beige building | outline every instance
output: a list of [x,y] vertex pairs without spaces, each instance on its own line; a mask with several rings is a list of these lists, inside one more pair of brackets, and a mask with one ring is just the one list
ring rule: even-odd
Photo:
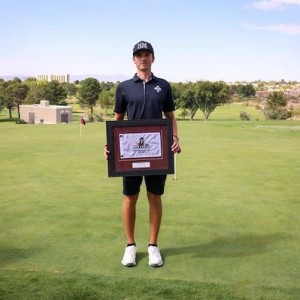
[[50,82],[55,80],[61,83],[65,82],[69,83],[70,78],[69,74],[61,75],[50,74],[46,75],[40,74],[35,76],[38,81],[46,81]]
[[24,105],[20,105],[20,118],[28,123],[33,124],[51,124],[64,123],[68,123],[72,122],[72,106],[65,106],[49,105],[49,101],[45,100],[41,100],[40,104]]

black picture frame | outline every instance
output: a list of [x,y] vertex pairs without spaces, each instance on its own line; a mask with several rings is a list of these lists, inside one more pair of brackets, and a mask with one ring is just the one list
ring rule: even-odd
[[[172,119],[149,119],[147,120],[133,120],[111,121],[106,121],[107,148],[110,153],[108,161],[108,177],[125,176],[156,175],[174,174],[174,155],[171,149],[173,141],[173,134]],[[157,156],[153,157],[146,154],[142,157],[125,157],[124,152],[122,138],[130,136],[135,138],[140,136],[143,138],[153,136],[157,137],[159,151]],[[126,153],[133,153],[133,152],[131,144]],[[140,152],[148,153],[149,151],[145,148],[141,148]],[[145,147],[151,148],[151,144],[146,144]],[[134,148],[138,148],[135,144]]]

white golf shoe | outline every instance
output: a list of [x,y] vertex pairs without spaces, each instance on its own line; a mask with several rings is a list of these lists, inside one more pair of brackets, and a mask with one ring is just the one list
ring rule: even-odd
[[127,267],[132,267],[136,265],[136,251],[137,253],[136,246],[134,245],[130,246],[127,246],[125,249],[124,255],[122,261],[121,260],[122,265],[126,266]]
[[155,267],[159,267],[163,265],[163,263],[162,256],[161,256],[159,248],[156,246],[150,246],[148,247],[149,261],[149,266]]

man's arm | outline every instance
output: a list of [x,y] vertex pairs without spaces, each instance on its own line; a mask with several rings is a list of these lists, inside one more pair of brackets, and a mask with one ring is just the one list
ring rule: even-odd
[[177,122],[173,111],[169,112],[164,112],[165,117],[172,120],[173,130],[173,138],[172,151],[179,154],[181,151],[181,149],[179,143],[178,131]]
[[125,115],[125,113],[115,113],[114,119],[117,121],[122,120],[124,119]]
[[[125,116],[125,113],[115,113],[114,120],[119,121],[119,120],[123,120]],[[109,151],[107,148],[107,144],[105,144],[104,147],[103,154],[106,159],[109,159],[110,152]]]

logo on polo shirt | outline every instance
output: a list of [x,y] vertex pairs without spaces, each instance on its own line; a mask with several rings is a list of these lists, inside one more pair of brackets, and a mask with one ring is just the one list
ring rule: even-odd
[[158,93],[162,90],[160,86],[157,86],[154,88],[157,92]]

